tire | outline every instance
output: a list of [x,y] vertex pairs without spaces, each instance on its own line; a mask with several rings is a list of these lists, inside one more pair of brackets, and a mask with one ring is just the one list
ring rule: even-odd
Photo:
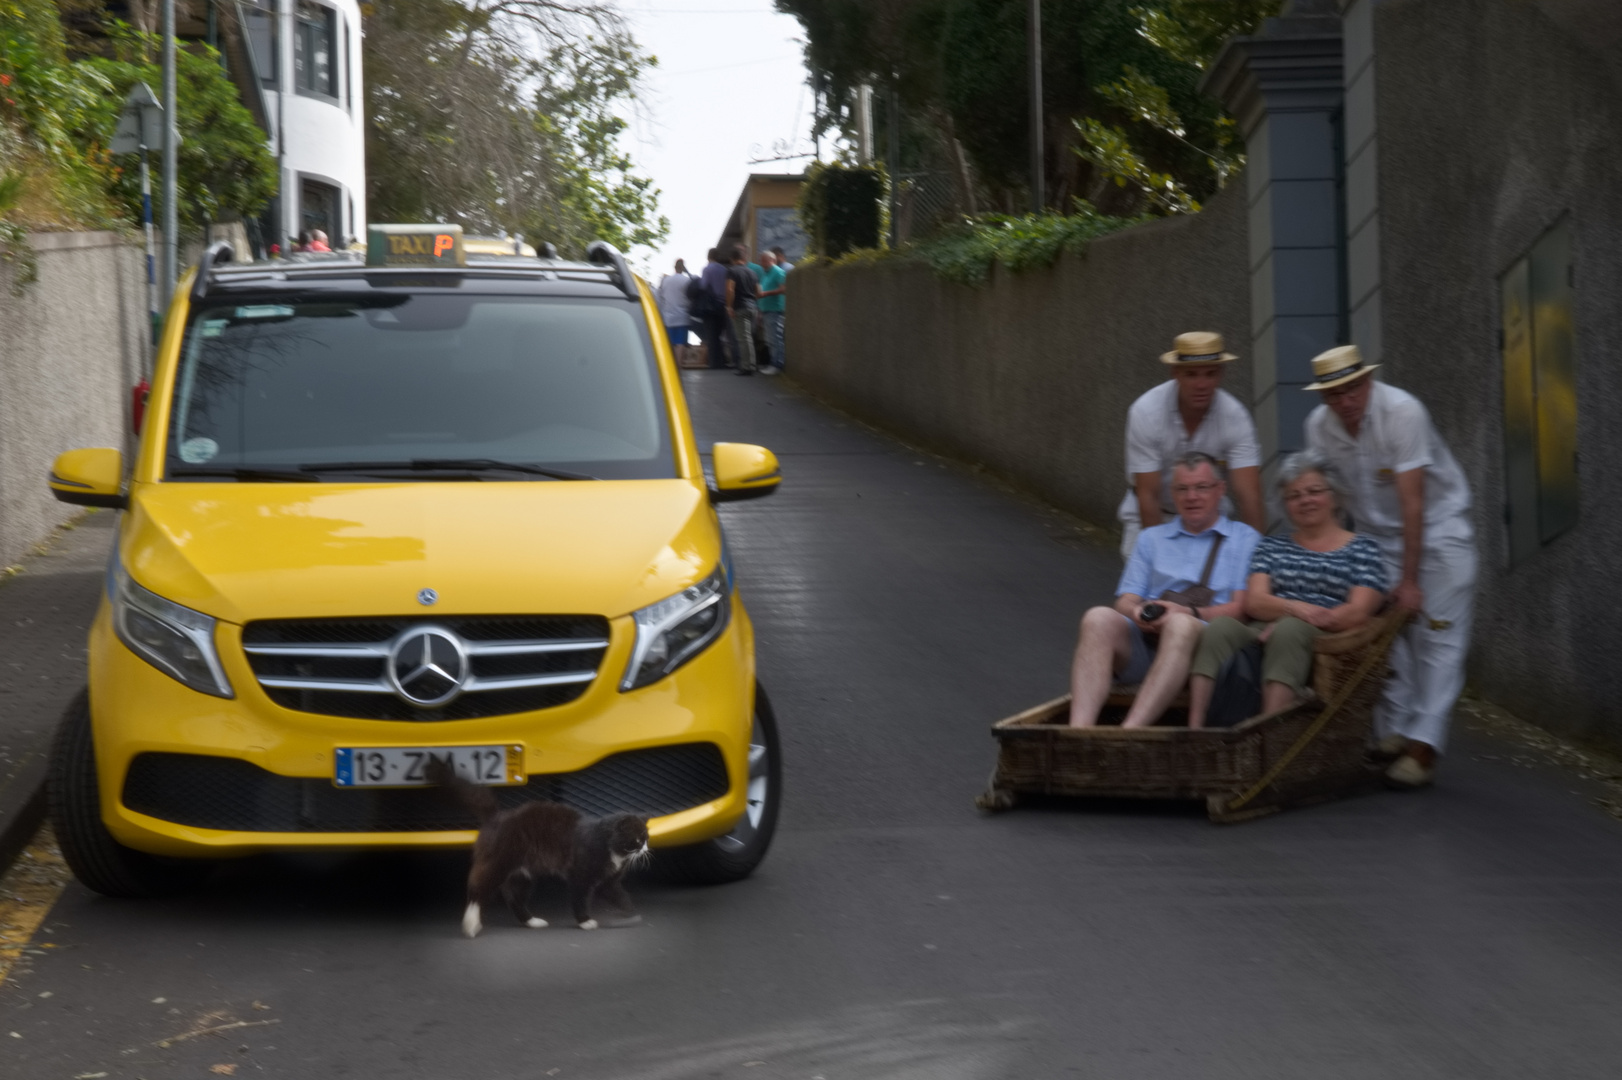
[[147,898],[175,893],[201,884],[215,866],[211,861],[162,858],[133,850],[117,842],[103,824],[87,689],[77,695],[62,717],[53,743],[47,786],[49,812],[64,859],[82,884],[103,895],[122,898]]
[[750,754],[749,781],[750,807],[730,833],[700,843],[658,851],[657,864],[662,876],[679,883],[698,885],[728,884],[748,877],[765,857],[775,832],[782,792],[780,743],[775,717],[764,689],[757,684]]

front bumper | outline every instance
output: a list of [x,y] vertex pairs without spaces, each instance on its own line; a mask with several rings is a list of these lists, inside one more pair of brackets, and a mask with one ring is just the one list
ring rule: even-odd
[[239,626],[220,624],[217,645],[237,697],[228,701],[191,691],[133,654],[115,637],[105,600],[90,634],[90,700],[103,820],[118,842],[144,852],[185,857],[221,857],[292,848],[347,847],[450,847],[470,845],[476,833],[431,789],[339,789],[331,783],[337,747],[521,744],[527,785],[494,789],[507,805],[538,797],[558,799],[593,814],[638,807],[649,813],[650,842],[657,848],[693,843],[729,832],[745,809],[754,685],[753,630],[740,600],[734,595],[732,618],[722,637],[678,671],[653,685],[622,694],[617,687],[630,653],[634,631],[630,618],[613,619],[609,647],[593,684],[574,702],[534,712],[476,719],[428,722],[363,720],[292,711],[276,704],[259,687],[241,649]]

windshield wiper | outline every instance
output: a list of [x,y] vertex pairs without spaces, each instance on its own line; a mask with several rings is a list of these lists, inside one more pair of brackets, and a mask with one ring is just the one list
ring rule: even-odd
[[506,471],[537,475],[559,480],[596,480],[594,476],[536,465],[485,458],[419,458],[406,461],[359,461],[302,464],[299,469],[311,473],[342,472],[408,471],[423,472],[483,472]]
[[246,467],[170,467],[168,471],[168,477],[217,477],[234,479],[240,482],[320,482],[318,478],[300,470]]

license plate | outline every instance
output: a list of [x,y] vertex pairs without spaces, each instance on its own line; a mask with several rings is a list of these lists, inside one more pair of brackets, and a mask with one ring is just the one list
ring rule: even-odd
[[338,748],[335,752],[334,784],[341,787],[407,787],[428,785],[425,768],[431,758],[448,759],[460,776],[475,784],[494,786],[523,784],[524,780],[522,765],[523,747],[515,744],[448,747],[374,747]]

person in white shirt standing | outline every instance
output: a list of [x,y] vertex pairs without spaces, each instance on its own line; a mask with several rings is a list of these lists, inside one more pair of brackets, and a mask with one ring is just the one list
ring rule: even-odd
[[[1233,395],[1219,389],[1226,365],[1239,357],[1225,351],[1221,336],[1213,332],[1190,332],[1176,337],[1173,350],[1162,355],[1162,362],[1171,369],[1172,378],[1141,395],[1129,409],[1126,432],[1126,461],[1129,489],[1117,512],[1122,526],[1122,559],[1129,559],[1141,530],[1170,520],[1174,510],[1169,479],[1173,463],[1190,453],[1208,454],[1226,472],[1239,520],[1262,533],[1266,528],[1260,480],[1261,450],[1252,415]],[[1223,514],[1234,514],[1233,507],[1225,503]]]
[[1379,364],[1365,364],[1356,346],[1344,346],[1324,352],[1312,361],[1316,381],[1304,389],[1318,392],[1325,402],[1310,414],[1305,425],[1306,443],[1337,465],[1351,490],[1347,505],[1358,531],[1374,538],[1383,551],[1395,604],[1418,615],[1395,641],[1390,660],[1393,672],[1375,716],[1382,750],[1397,757],[1386,773],[1390,785],[1414,789],[1432,783],[1437,757],[1445,750],[1451,713],[1464,684],[1464,669],[1473,619],[1473,594],[1477,565],[1470,514],[1471,498],[1466,478],[1417,397],[1372,378]]
[[674,356],[679,366],[685,366],[690,326],[688,290],[693,278],[687,271],[683,259],[676,259],[674,272],[661,278],[656,289],[656,299]]

